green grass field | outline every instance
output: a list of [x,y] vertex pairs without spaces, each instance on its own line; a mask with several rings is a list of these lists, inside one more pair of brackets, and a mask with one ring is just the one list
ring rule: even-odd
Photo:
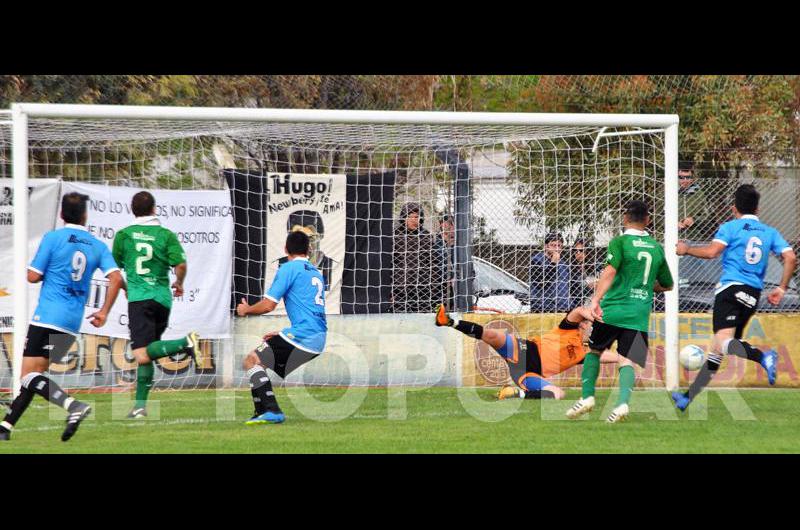
[[279,388],[276,392],[288,419],[285,424],[249,427],[242,424],[252,410],[248,391],[211,391],[153,392],[152,397],[160,402],[159,419],[137,420],[113,419],[124,415],[130,405],[127,395],[87,394],[75,396],[93,402],[95,411],[69,443],[60,442],[64,413],[37,397],[13,434],[11,441],[0,443],[0,453],[482,453],[679,453],[798,452],[800,448],[800,391],[776,389],[711,391],[692,405],[689,413],[679,415],[671,406],[665,391],[636,391],[632,397],[632,415],[627,423],[611,425],[602,422],[613,404],[609,390],[598,394],[598,408],[585,419],[573,422],[563,419],[564,412],[579,395],[572,389],[566,401],[493,401],[494,390],[438,388],[407,391],[403,400],[403,389],[358,389],[359,394],[349,402],[343,389],[311,388],[304,399],[295,398],[297,390]]

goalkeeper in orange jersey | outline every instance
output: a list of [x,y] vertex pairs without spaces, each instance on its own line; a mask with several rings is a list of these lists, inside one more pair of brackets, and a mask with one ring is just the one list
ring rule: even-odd
[[[526,339],[498,329],[486,329],[479,324],[463,320],[454,320],[446,313],[444,305],[437,306],[435,325],[452,327],[468,336],[484,342],[492,347],[508,364],[512,379],[518,387],[504,386],[498,393],[498,400],[519,397],[530,399],[562,399],[565,395],[564,390],[547,380],[582,362],[588,351],[585,345],[591,332],[593,319],[591,311],[584,307],[577,307],[568,312],[558,326],[539,336],[530,336]],[[601,362],[617,362],[618,354],[606,350],[601,357]]]

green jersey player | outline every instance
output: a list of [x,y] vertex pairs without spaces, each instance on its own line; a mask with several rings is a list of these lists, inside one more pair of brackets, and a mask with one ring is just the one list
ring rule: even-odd
[[183,296],[183,284],[187,271],[186,256],[175,234],[161,225],[155,214],[155,199],[149,192],[141,191],[134,195],[132,202],[132,211],[136,218],[133,224],[119,231],[115,236],[112,254],[119,267],[125,271],[127,280],[128,316],[132,352],[137,362],[136,402],[128,417],[137,418],[146,416],[146,402],[153,383],[154,369],[152,361],[185,350],[194,360],[198,344],[198,337],[195,331],[182,338],[174,340],[161,340],[161,336],[167,327],[172,303],[173,294],[169,282],[169,270],[174,266],[176,279],[172,286],[175,296]]
[[567,418],[574,419],[594,409],[595,384],[599,373],[601,353],[616,342],[619,355],[619,377],[620,393],[618,402],[606,421],[613,423],[624,420],[629,412],[628,404],[635,380],[634,363],[645,368],[647,358],[649,321],[654,292],[669,291],[673,285],[673,279],[667,264],[663,247],[644,230],[650,222],[648,204],[634,199],[626,205],[624,217],[625,232],[609,243],[606,265],[599,279],[591,304],[591,308],[595,321],[589,341],[590,353],[585,357],[582,373],[582,397],[567,413]]

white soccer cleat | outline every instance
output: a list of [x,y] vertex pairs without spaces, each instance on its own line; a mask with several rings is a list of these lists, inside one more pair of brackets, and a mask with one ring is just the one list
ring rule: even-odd
[[593,410],[595,406],[595,398],[591,396],[587,398],[582,398],[575,403],[566,413],[567,418],[572,419],[576,419],[589,412]]
[[615,408],[605,421],[608,423],[616,423],[625,421],[627,419],[629,412],[629,408],[628,404],[621,404]]

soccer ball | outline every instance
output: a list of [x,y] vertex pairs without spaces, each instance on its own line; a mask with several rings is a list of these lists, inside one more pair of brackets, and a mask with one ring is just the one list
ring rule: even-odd
[[705,358],[704,350],[696,345],[686,345],[680,352],[680,361],[683,367],[691,371],[698,370],[703,365]]

